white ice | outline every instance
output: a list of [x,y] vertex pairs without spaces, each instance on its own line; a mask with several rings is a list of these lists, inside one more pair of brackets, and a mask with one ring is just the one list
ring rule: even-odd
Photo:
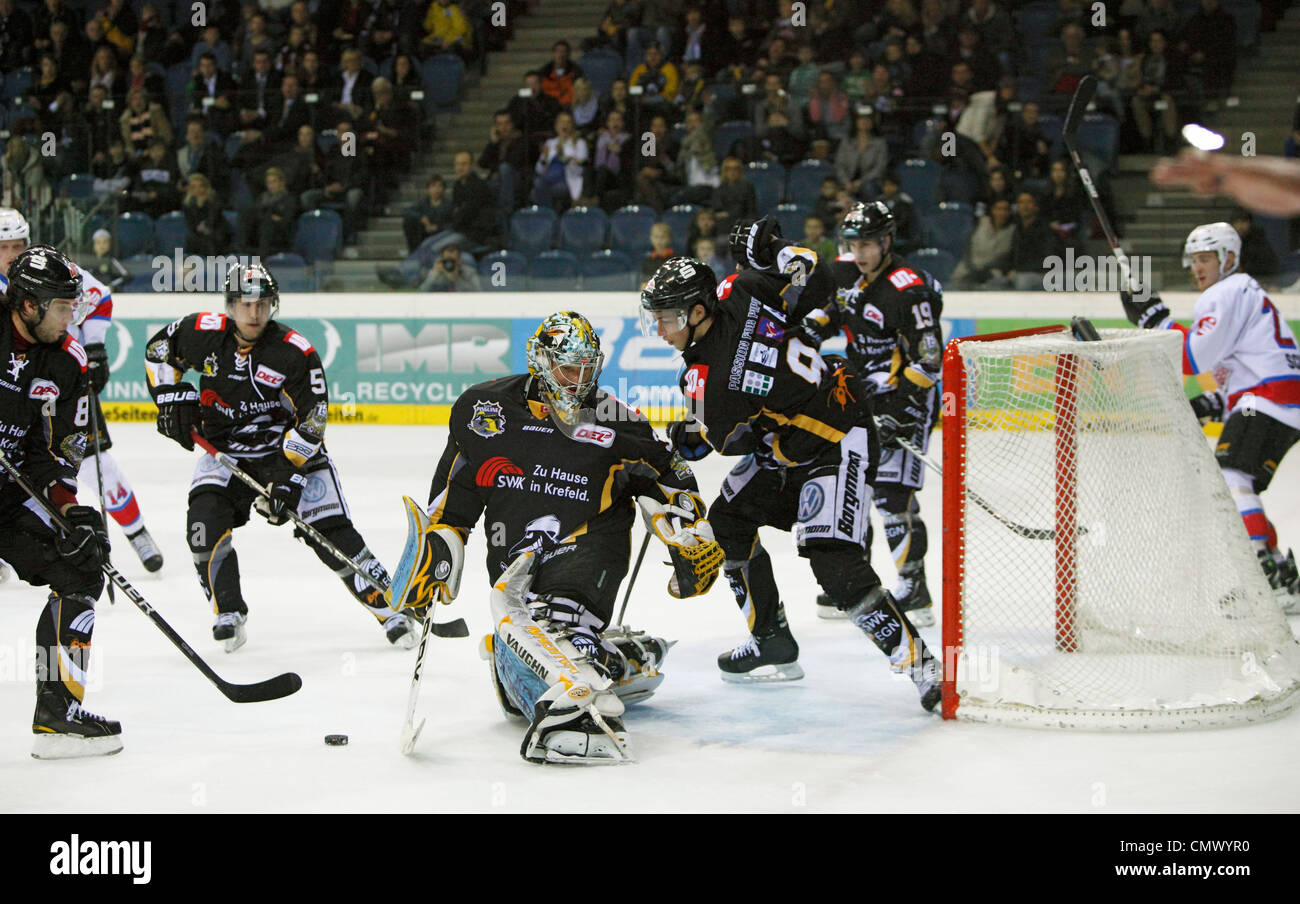
[[[521,728],[502,719],[477,644],[489,627],[481,531],[471,541],[461,595],[439,618],[465,617],[471,638],[433,641],[419,709],[427,722],[414,757],[402,757],[397,747],[414,653],[391,648],[376,623],[286,527],[273,528],[258,520],[234,534],[250,615],[247,646],[229,656],[210,638],[212,615],[202,597],[184,538],[186,492],[194,458],[144,424],[113,424],[114,452],[135,488],[148,525],[167,558],[161,573],[147,574],[114,526],[114,561],[151,603],[228,680],[251,683],[291,669],[302,675],[303,689],[285,700],[237,706],[213,688],[127,599],[98,604],[92,687],[86,705],[124,724],[124,752],[105,758],[42,763],[29,758],[33,629],[46,592],[12,580],[0,587],[0,812],[540,812],[743,811],[748,812],[1297,811],[1300,807],[1295,751],[1300,748],[1300,713],[1262,725],[1212,731],[1127,735],[1018,729],[948,722],[922,711],[911,683],[890,674],[883,656],[854,627],[814,615],[815,583],[787,533],[764,530],[807,678],[779,686],[732,686],[720,682],[713,659],[746,635],[725,580],[703,598],[675,601],[664,590],[669,572],[653,544],[632,594],[627,623],[679,641],[668,657],[660,693],[626,718],[639,762],[618,768],[538,767],[519,759]],[[401,494],[424,501],[446,429],[335,425],[327,435],[357,526],[370,545],[391,567],[405,536]],[[1286,544],[1300,547],[1300,451],[1285,461],[1264,501]],[[920,500],[932,535],[927,570],[936,599],[942,583],[939,481],[931,479]],[[711,499],[730,460],[711,455],[696,470]],[[877,529],[874,561],[888,585],[894,573]],[[325,747],[327,733],[349,734],[347,747]],[[937,646],[938,626],[922,633]]]

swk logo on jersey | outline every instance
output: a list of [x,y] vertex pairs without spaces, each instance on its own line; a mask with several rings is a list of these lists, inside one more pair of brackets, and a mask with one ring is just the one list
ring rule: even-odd
[[688,397],[702,401],[704,397],[708,369],[708,365],[695,364],[691,366],[684,375],[685,391]]
[[524,489],[524,473],[522,469],[504,456],[495,456],[487,460],[481,465],[476,473],[475,482],[479,487],[493,487],[513,489]]

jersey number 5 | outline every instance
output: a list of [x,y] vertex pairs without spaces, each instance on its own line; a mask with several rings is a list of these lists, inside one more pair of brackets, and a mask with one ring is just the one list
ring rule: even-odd
[[310,385],[313,392],[318,395],[324,395],[326,392],[326,385],[322,367],[310,370]]

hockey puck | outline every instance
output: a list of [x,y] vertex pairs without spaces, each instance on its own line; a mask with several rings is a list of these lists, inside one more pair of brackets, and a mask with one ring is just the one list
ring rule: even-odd
[[346,746],[348,743],[348,736],[343,734],[327,734],[324,739],[326,746]]

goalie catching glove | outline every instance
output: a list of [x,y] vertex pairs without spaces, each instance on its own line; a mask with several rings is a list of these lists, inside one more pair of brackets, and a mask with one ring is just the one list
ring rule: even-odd
[[464,542],[459,532],[450,526],[432,523],[421,506],[408,497],[403,497],[408,523],[408,536],[385,599],[393,610],[413,609],[418,613],[436,600],[449,604],[457,595],[463,566]]
[[714,538],[711,526],[705,518],[706,507],[702,499],[687,490],[673,492],[667,504],[642,496],[640,502],[647,528],[662,540],[668,548],[674,572],[668,583],[668,591],[674,598],[686,598],[706,593],[716,580],[725,558],[723,551]]

